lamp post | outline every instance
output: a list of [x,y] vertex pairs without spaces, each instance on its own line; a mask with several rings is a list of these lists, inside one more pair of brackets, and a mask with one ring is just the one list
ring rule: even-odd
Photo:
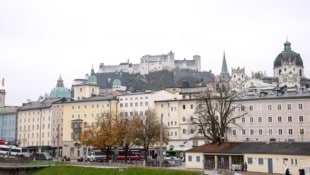
[[162,149],[163,135],[163,130],[162,132],[163,128],[163,115],[161,115],[160,126],[160,148],[159,152],[161,153],[159,153],[160,157],[159,155],[160,159],[159,162],[159,166],[162,167]]

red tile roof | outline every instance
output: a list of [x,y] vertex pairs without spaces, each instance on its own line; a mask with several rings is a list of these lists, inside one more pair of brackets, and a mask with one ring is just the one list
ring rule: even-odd
[[212,143],[199,146],[198,146],[186,151],[187,152],[200,152],[204,153],[207,152],[209,153],[222,152],[229,149],[235,145],[234,143],[228,142],[224,142],[223,144],[219,144],[215,143],[217,144]]

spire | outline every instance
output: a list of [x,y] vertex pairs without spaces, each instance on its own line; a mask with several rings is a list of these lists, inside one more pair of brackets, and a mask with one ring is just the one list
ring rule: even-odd
[[228,73],[227,65],[226,60],[225,54],[225,50],[224,49],[223,58],[222,65],[221,74],[226,73]]
[[91,75],[95,75],[93,64],[91,70]]

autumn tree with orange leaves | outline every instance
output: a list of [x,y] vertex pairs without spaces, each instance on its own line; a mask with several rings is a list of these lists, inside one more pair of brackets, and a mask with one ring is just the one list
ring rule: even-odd
[[100,148],[106,151],[107,159],[109,160],[111,156],[113,146],[117,145],[118,143],[118,132],[115,131],[116,128],[113,123],[113,119],[111,118],[109,114],[102,114],[102,115],[98,117],[96,122],[94,125],[88,126],[82,131],[80,139],[81,143],[88,146],[92,146]]

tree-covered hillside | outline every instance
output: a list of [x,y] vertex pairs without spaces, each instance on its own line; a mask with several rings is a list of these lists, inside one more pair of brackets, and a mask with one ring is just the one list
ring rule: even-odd
[[161,70],[163,71],[154,72],[147,75],[134,74],[124,73],[114,72],[116,73],[96,73],[97,78],[97,82],[99,86],[103,89],[112,88],[113,80],[117,79],[121,80],[122,86],[126,86],[128,90],[135,91],[154,90],[161,90],[170,87],[176,86],[180,87],[180,86],[184,85],[184,81],[186,81],[190,87],[198,85],[201,86],[205,85],[208,81],[212,79],[213,75],[211,72],[195,72],[187,70],[181,70],[173,71]]

